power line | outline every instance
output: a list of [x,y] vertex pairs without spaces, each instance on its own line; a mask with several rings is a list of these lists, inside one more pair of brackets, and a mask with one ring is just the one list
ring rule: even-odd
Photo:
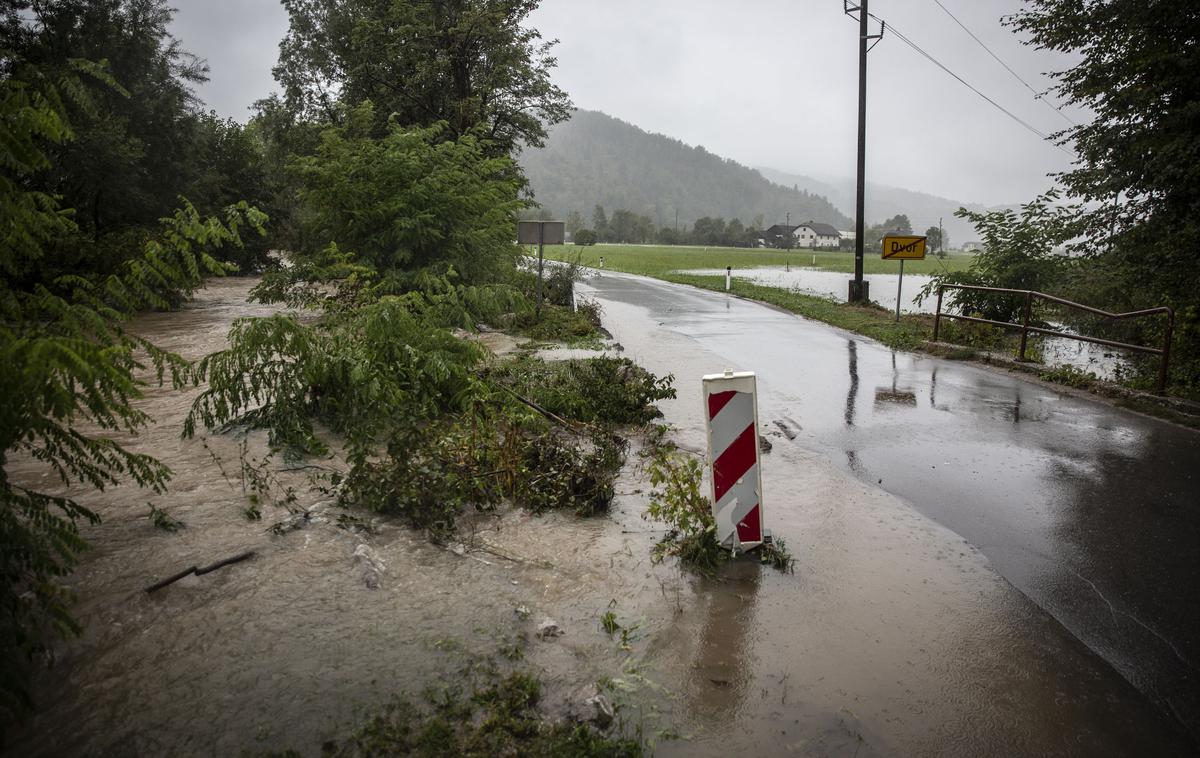
[[[1068,155],[1074,154],[1053,141],[1050,135],[1040,130],[1007,109],[972,85],[898,30],[893,24],[889,23],[887,27],[892,33],[912,49],[937,66],[994,107],[1025,128],[1042,139]],[[871,17],[883,23],[883,19],[873,14],[869,14]]]
[[1007,71],[1027,88],[1033,95],[1035,100],[1040,100],[1057,113],[1070,124],[1077,126],[1078,124],[1057,106],[1047,100],[1033,87],[993,51],[974,33],[962,22],[939,0],[933,0],[946,14]]

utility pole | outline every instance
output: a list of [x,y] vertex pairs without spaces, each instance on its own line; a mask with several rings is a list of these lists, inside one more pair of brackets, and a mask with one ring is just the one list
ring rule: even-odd
[[859,14],[859,98],[858,121],[856,209],[855,234],[855,277],[849,284],[848,299],[851,303],[869,301],[869,283],[863,280],[865,230],[864,226],[865,204],[866,101],[868,42],[873,39],[877,40],[883,36],[883,27],[879,35],[868,35],[868,0],[858,0],[858,7],[851,7],[849,0],[844,0],[844,10],[847,15],[857,10]]

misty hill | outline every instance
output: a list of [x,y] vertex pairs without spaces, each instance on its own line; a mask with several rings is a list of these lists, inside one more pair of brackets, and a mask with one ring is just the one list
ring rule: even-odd
[[579,211],[590,227],[594,205],[603,205],[609,215],[621,208],[648,216],[659,226],[674,226],[676,211],[681,229],[703,216],[740,219],[745,225],[762,227],[784,222],[788,212],[793,225],[811,220],[826,223],[843,230],[852,229],[854,222],[825,197],[769,182],[758,171],[671,138],[647,132],[631,124],[596,111],[576,110],[572,119],[551,129],[544,149],[526,148],[519,157],[537,200],[550,217],[565,218],[571,211]]
[[[890,186],[867,182],[865,219],[868,226],[902,213],[909,217],[914,231],[919,234],[932,226],[936,226],[941,218],[951,246],[955,247],[969,241],[978,241],[978,235],[970,223],[953,215],[960,206],[975,211],[988,210],[984,206]],[[760,166],[758,172],[771,181],[789,186],[795,185],[812,193],[818,193],[831,199],[833,203],[853,216],[855,201],[855,183],[853,178],[823,181],[806,176],[791,174]]]

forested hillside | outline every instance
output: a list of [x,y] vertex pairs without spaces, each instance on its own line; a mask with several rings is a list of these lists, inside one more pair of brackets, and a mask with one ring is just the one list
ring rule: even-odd
[[824,197],[771,183],[757,171],[666,136],[654,134],[600,112],[579,109],[570,120],[551,128],[544,149],[526,148],[518,159],[544,212],[563,219],[575,210],[590,222],[594,206],[601,205],[610,213],[619,208],[646,215],[658,226],[674,226],[677,212],[680,229],[705,216],[739,220],[747,226],[761,227],[784,222],[789,212],[792,224],[810,220],[828,223],[842,229],[852,229],[853,222]]

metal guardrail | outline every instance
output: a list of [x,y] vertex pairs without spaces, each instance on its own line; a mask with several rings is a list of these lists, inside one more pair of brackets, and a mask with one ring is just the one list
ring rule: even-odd
[[[1174,310],[1166,306],[1123,313],[1112,313],[1035,291],[967,285],[939,285],[937,289],[937,307],[935,313],[933,340],[938,341],[941,317],[1020,329],[1021,335],[1018,360],[1025,361],[1028,333],[1034,333],[1055,336],[1157,355],[1161,356],[1158,379],[1157,394],[1165,394],[1166,383],[1174,321]],[[1129,344],[1107,339],[1052,330],[1029,325],[1034,297],[1106,318],[1118,320],[1162,314],[1166,314],[1167,320],[1163,346],[1160,348]],[[1025,295],[1023,318],[1021,325],[970,316],[942,313],[943,289],[955,289]]]

